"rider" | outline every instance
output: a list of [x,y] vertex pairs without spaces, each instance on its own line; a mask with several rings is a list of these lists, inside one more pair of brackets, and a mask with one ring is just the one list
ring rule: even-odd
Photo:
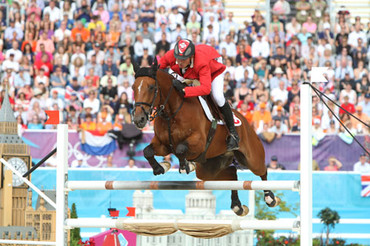
[[202,44],[195,46],[189,39],[181,39],[176,44],[174,48],[166,53],[160,60],[160,68],[163,69],[169,67],[175,72],[186,79],[195,79],[199,80],[200,86],[188,87],[183,83],[176,79],[173,80],[173,85],[185,98],[190,97],[207,95],[211,93],[213,98],[217,104],[224,118],[225,122],[230,134],[227,139],[227,150],[230,151],[239,149],[239,137],[234,125],[234,121],[232,112],[228,102],[226,102],[223,91],[223,73],[226,67],[222,62],[220,55],[213,47]]

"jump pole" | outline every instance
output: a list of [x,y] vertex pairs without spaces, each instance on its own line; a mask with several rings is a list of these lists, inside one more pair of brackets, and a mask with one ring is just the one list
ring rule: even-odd
[[300,115],[301,119],[300,144],[300,159],[301,163],[300,168],[300,215],[300,246],[312,246],[312,93],[310,85],[302,83],[300,91],[301,103]]
[[68,246],[67,233],[65,226],[65,219],[67,218],[68,200],[68,195],[65,190],[65,183],[68,178],[68,124],[57,124],[57,157],[58,161],[56,173],[56,202],[57,206],[56,213],[56,240],[57,246]]
[[299,181],[128,181],[68,181],[66,183],[66,188],[68,191],[79,190],[275,190],[273,189],[286,190],[299,191]]

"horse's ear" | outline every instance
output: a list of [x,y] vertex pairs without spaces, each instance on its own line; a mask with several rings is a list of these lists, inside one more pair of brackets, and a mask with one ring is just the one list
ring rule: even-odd
[[137,72],[140,68],[140,67],[136,62],[135,60],[132,60],[133,68],[134,68],[134,72],[137,73]]
[[155,56],[153,63],[151,67],[153,71],[157,71],[158,69],[158,62],[156,57]]

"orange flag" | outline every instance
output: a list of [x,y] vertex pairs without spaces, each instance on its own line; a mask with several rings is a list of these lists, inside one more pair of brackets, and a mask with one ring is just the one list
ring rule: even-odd
[[129,212],[125,215],[128,216],[135,217],[135,209],[137,208],[133,207],[126,207],[128,211]]
[[48,116],[48,118],[46,122],[44,123],[47,124],[59,124],[60,119],[59,118],[59,111],[55,110],[54,111],[50,111],[46,110],[45,112]]

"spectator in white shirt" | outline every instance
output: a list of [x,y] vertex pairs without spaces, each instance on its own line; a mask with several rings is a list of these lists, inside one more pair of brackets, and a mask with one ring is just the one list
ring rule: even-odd
[[222,53],[222,49],[225,48],[226,50],[226,55],[229,57],[236,57],[237,53],[237,51],[235,43],[233,43],[230,34],[226,35],[226,36],[224,41],[220,43],[219,50],[220,53]]
[[60,10],[57,6],[56,8],[55,0],[51,0],[49,4],[49,6],[44,9],[43,14],[44,16],[47,12],[48,13],[50,17],[50,21],[55,22],[59,21],[60,15]]
[[94,54],[96,58],[96,62],[99,64],[103,64],[104,63],[105,55],[104,51],[103,51],[100,49],[101,47],[99,43],[94,43],[93,48],[92,50],[88,51],[87,56],[87,58],[90,62],[92,57]]
[[[208,6],[204,8],[203,17],[203,26],[207,26],[211,20],[210,20],[212,17],[214,21],[216,17],[216,13],[214,12],[212,7],[210,6]],[[219,26],[219,24],[216,19],[216,22]]]
[[204,28],[203,33],[203,43],[209,44],[211,39],[214,38],[217,43],[219,42],[219,34],[215,32],[215,31],[212,24],[210,24],[206,26],[208,27],[206,28]]
[[155,3],[156,9],[158,9],[162,6],[164,6],[167,12],[168,11],[169,11],[172,5],[171,4],[171,0],[156,0]]
[[184,23],[183,15],[180,13],[179,12],[177,6],[173,7],[172,6],[172,11],[169,15],[168,20],[169,18],[169,26],[172,32],[173,31],[176,29],[176,28],[178,24],[182,27],[180,28],[183,29],[185,28]]
[[282,67],[277,67],[274,72],[275,76],[270,79],[270,83],[269,84],[270,90],[272,90],[279,87],[279,83],[282,81],[284,81],[286,87],[288,84],[288,83],[287,79],[283,77],[284,72],[283,71],[281,68]]
[[269,132],[273,132],[276,133],[276,138],[281,138],[283,134],[289,133],[288,132],[288,128],[282,121],[280,117],[274,117],[274,124],[269,130]]
[[89,94],[88,98],[85,99],[83,103],[83,107],[85,108],[90,107],[92,108],[91,113],[92,114],[97,114],[95,113],[99,112],[100,105],[100,101],[96,98],[96,94],[95,91],[91,90],[89,93]]
[[71,31],[67,29],[67,23],[66,21],[62,21],[60,27],[55,31],[54,35],[56,39],[56,42],[59,42],[63,40],[65,36],[66,37],[70,37],[71,35]]
[[152,56],[153,56],[153,46],[152,42],[148,39],[143,39],[143,38],[140,32],[138,32],[136,36],[136,41],[134,45],[134,50],[136,58],[136,60],[139,60],[144,54],[144,48],[147,48],[148,50],[148,54]]
[[15,21],[12,19],[10,19],[9,22],[10,25],[7,27],[6,28],[4,34],[5,43],[6,47],[10,47],[10,43],[13,38],[14,34],[14,32],[17,40],[17,41],[21,41],[23,39],[24,35],[24,33],[22,29],[18,27],[15,26]]
[[367,161],[367,157],[365,153],[364,153],[360,155],[359,161],[354,164],[353,169],[356,172],[366,173],[370,173],[370,165]]
[[347,58],[343,56],[340,62],[340,66],[337,67],[335,71],[335,79],[338,83],[341,80],[343,80],[347,72],[349,74],[350,78],[354,78],[354,72],[352,67],[348,65],[347,64]]
[[271,92],[271,101],[275,104],[278,102],[276,101],[280,101],[283,103],[280,105],[284,106],[287,102],[288,98],[288,92],[285,87],[285,82],[281,80],[278,87],[273,89]]
[[135,163],[135,160],[131,158],[130,158],[127,165],[122,169],[138,169],[138,168]]
[[248,65],[248,58],[244,57],[242,60],[242,64],[240,66],[236,67],[234,74],[235,78],[236,81],[240,84],[241,81],[244,80],[244,71],[247,70],[248,70],[248,77],[249,79],[253,79],[254,73],[254,71],[252,67]]
[[156,31],[154,37],[154,42],[156,43],[160,41],[161,41],[162,37],[162,34],[165,33],[166,35],[166,39],[170,44],[172,40],[171,39],[171,33],[170,33],[166,23],[161,23],[160,26],[161,27],[157,30]]
[[[212,24],[214,32],[217,33],[218,37],[220,33],[220,24],[215,16],[210,16],[209,19],[204,26],[205,27],[211,24]],[[219,40],[219,37],[218,38]]]
[[58,90],[54,89],[51,94],[51,97],[46,100],[46,106],[49,110],[53,110],[53,105],[56,104],[57,104],[60,109],[63,109],[64,107],[64,103],[62,99],[58,97]]
[[238,32],[239,28],[238,24],[234,21],[233,20],[233,16],[234,16],[233,12],[229,12],[228,14],[228,18],[223,20],[221,23],[221,39],[222,39],[229,33],[232,28],[234,29],[236,33]]
[[[337,130],[339,130],[339,121],[337,120],[336,119],[330,111],[328,111],[327,114],[323,114],[322,118],[322,122],[321,125],[323,129],[324,130],[328,131],[331,127],[334,127]],[[334,126],[332,126],[332,124],[333,122]]]
[[75,63],[74,62],[76,58],[81,58],[83,62],[84,65],[86,62],[86,56],[81,50],[81,46],[76,46],[76,50],[74,54],[72,55],[71,59],[71,63]]
[[182,38],[188,37],[187,36],[185,29],[182,28],[180,24],[177,24],[176,27],[176,29],[171,31],[171,46],[175,46],[175,45],[177,42],[178,41]]
[[19,68],[19,73],[15,75],[14,80],[14,87],[18,90],[19,90],[27,85],[31,85],[31,78],[28,72],[22,67]]
[[349,34],[348,39],[348,44],[353,48],[358,46],[358,40],[360,37],[365,44],[367,40],[366,33],[363,31],[361,31],[361,25],[360,23],[356,23],[355,25],[355,29]]
[[263,34],[259,33],[257,35],[257,40],[255,40],[252,44],[251,50],[253,59],[260,61],[262,58],[268,59],[267,58],[269,55],[270,50],[269,43],[266,41],[262,39]]
[[14,57],[15,57],[14,53],[10,53],[9,55],[9,59],[6,59],[2,64],[2,70],[5,71],[8,69],[12,69],[13,71],[18,72],[19,68],[19,63],[15,61]]
[[9,59],[11,53],[12,54],[13,52],[14,56],[14,61],[16,62],[20,62],[23,55],[21,51],[20,51],[18,47],[19,47],[19,45],[17,41],[13,41],[12,44],[12,48],[6,51],[6,59]]

